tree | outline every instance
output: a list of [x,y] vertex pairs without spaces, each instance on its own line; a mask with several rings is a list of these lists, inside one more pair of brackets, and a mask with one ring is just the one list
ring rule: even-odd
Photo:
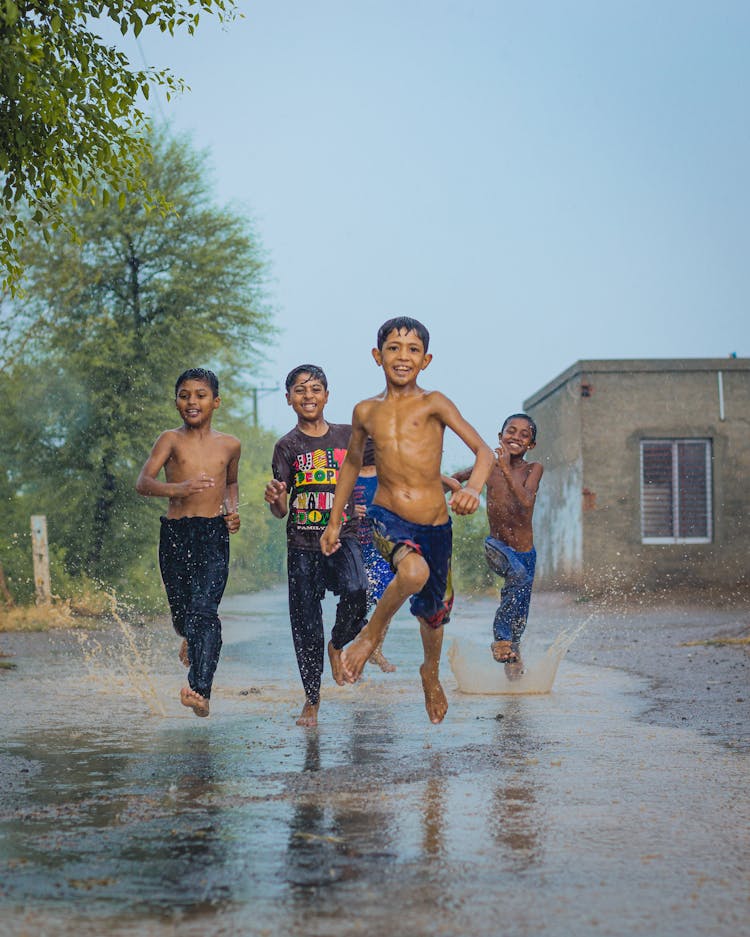
[[135,197],[123,208],[79,201],[64,208],[66,219],[81,232],[81,241],[70,241],[61,229],[51,235],[49,245],[40,237],[31,237],[26,262],[28,284],[23,314],[38,325],[21,358],[0,382],[0,391],[23,385],[25,397],[1,417],[0,432],[6,427],[8,488],[36,504],[34,511],[47,513],[51,542],[64,546],[64,564],[71,575],[87,574],[116,585],[128,578],[129,563],[153,551],[158,506],[134,495],[134,480],[158,432],[178,422],[173,403],[175,378],[184,368],[201,364],[216,367],[227,403],[226,418],[237,420],[242,410],[244,380],[250,381],[262,347],[274,334],[265,304],[265,260],[247,219],[212,204],[204,158],[184,142],[159,135],[149,142],[155,156],[140,168],[148,185],[166,193],[174,209],[164,216]]
[[216,14],[223,22],[236,16],[236,0],[1,0],[0,11],[0,260],[5,268],[2,286],[15,290],[23,270],[19,251],[31,223],[56,226],[73,221],[61,211],[61,203],[70,195],[108,199],[111,191],[119,193],[119,202],[145,182],[137,170],[148,154],[147,117],[137,104],[140,97],[148,98],[153,87],[165,87],[168,97],[183,85],[167,70],[133,68],[126,55],[105,43],[94,31],[98,20],[106,16],[118,25],[123,36],[131,32],[136,38],[145,27],[156,27],[171,34],[184,27],[191,35],[198,25],[201,13]]

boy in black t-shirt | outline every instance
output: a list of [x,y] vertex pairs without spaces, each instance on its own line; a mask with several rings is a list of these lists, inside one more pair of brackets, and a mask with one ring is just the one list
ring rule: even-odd
[[273,479],[267,484],[264,497],[275,517],[282,518],[288,514],[287,526],[289,607],[293,640],[306,700],[297,722],[301,726],[317,726],[325,640],[321,602],[327,589],[339,597],[328,653],[334,679],[339,686],[345,683],[341,660],[341,648],[354,639],[366,622],[366,577],[357,535],[357,520],[351,505],[345,507],[341,537],[342,548],[330,557],[321,552],[320,537],[328,522],[339,471],[347,451],[351,429],[350,424],[329,424],[324,418],[324,408],[328,400],[327,380],[322,368],[307,363],[294,368],[286,378],[286,397],[297,416],[297,426],[276,442],[272,460]]

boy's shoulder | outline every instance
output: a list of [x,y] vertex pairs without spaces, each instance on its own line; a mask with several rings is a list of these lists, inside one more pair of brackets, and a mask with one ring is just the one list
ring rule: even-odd
[[279,448],[289,444],[298,445],[299,443],[318,447],[322,444],[328,443],[332,439],[336,440],[340,437],[351,436],[352,424],[343,424],[328,422],[328,429],[324,435],[320,436],[315,436],[306,434],[297,426],[295,426],[285,434],[278,438],[275,445]]
[[418,406],[426,404],[438,407],[451,403],[450,399],[442,392],[438,390],[423,388],[416,384],[412,391],[406,395],[397,395],[391,392],[388,387],[383,391],[370,397],[362,399],[355,407],[360,413],[372,408],[392,405],[398,401],[399,405],[407,404]]
[[185,434],[184,426],[180,426],[178,427],[169,428],[160,432],[156,441],[158,443],[169,443],[178,442]]
[[233,447],[237,447],[241,446],[239,438],[231,434],[220,431],[214,430],[211,438],[216,442],[222,444],[226,444]]

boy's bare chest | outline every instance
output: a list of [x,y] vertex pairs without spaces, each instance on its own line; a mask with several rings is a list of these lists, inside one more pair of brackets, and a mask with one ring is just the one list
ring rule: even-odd
[[219,476],[226,471],[228,460],[227,448],[219,442],[212,443],[187,441],[177,446],[173,449],[170,461],[176,474],[184,478],[200,472],[213,476]]
[[384,436],[407,443],[441,434],[443,428],[434,415],[431,407],[421,400],[396,402],[386,401],[375,407],[371,414],[371,433],[375,438]]
[[[509,481],[500,469],[495,467],[487,480],[488,495],[495,503],[512,505],[518,502]],[[520,466],[511,468],[511,472],[514,482],[523,486],[527,480],[531,467],[525,463]]]

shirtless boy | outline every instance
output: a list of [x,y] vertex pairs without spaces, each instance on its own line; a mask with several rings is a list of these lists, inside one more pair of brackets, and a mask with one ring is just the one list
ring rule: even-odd
[[456,514],[470,514],[477,510],[481,490],[495,460],[491,450],[448,398],[436,391],[425,391],[416,382],[433,357],[428,352],[429,332],[417,319],[401,317],[387,321],[380,329],[373,357],[385,373],[386,387],[380,395],[360,401],[354,409],[349,449],[340,476],[329,521],[320,543],[325,555],[334,554],[340,547],[341,516],[361,469],[366,438],[373,438],[378,486],[370,509],[376,543],[395,573],[367,624],[341,655],[344,679],[352,684],[359,678],[368,659],[380,643],[394,614],[411,595],[410,611],[419,620],[424,656],[420,671],[428,716],[433,724],[441,723],[449,706],[438,676],[444,624],[448,622],[453,599],[450,569],[452,533],[440,471],[445,427],[452,429],[476,455],[467,486],[451,494],[448,502]]
[[[193,367],[179,376],[175,388],[175,405],[184,423],[181,427],[164,431],[158,438],[138,477],[135,490],[142,495],[168,498],[167,514],[161,518],[159,563],[175,630],[183,639],[179,655],[181,661],[188,667],[188,685],[180,691],[181,702],[198,716],[208,716],[212,683],[222,644],[218,607],[227,581],[229,560],[229,534],[239,530],[238,499],[238,469],[241,447],[236,437],[211,429],[212,414],[220,405],[218,380],[212,371]],[[163,467],[166,481],[157,478]]]
[[[525,454],[535,447],[537,431],[536,423],[527,414],[513,414],[506,419],[499,434],[496,463],[487,480],[487,511],[490,533],[485,542],[485,554],[490,568],[505,579],[501,591],[501,602],[494,619],[491,650],[495,660],[504,664],[508,679],[518,679],[523,671],[520,653],[520,640],[527,623],[536,558],[533,537],[532,518],[535,501],[543,470],[542,463],[525,461]],[[460,482],[469,476],[467,469],[453,474]]]
[[338,596],[335,622],[327,648],[334,681],[340,685],[345,683],[341,662],[342,647],[353,639],[365,623],[367,605],[365,571],[357,537],[357,520],[352,509],[348,509],[342,533],[342,548],[336,556],[326,556],[321,552],[320,535],[325,528],[351,433],[351,425],[329,423],[323,414],[328,400],[328,387],[325,372],[318,365],[304,364],[293,369],[285,380],[287,401],[298,419],[294,428],[275,443],[272,460],[273,479],[266,485],[264,497],[274,517],[281,518],[287,516],[287,563],[290,622],[297,661],[306,699],[296,725],[311,727],[317,726],[325,642],[321,601],[328,589]]

